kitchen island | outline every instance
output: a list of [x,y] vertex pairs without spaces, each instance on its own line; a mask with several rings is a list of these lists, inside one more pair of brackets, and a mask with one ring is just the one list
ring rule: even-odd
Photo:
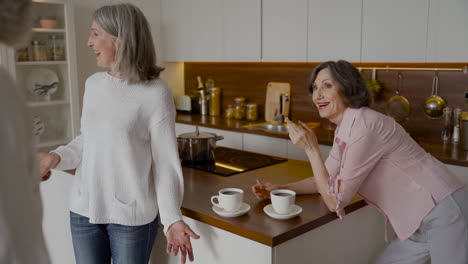
[[[298,217],[287,220],[272,219],[263,212],[263,208],[271,202],[267,200],[258,200],[253,194],[250,189],[257,179],[282,184],[300,180],[313,174],[309,163],[295,160],[289,160],[282,163],[226,177],[221,176],[195,169],[183,167],[185,182],[185,193],[182,208],[184,219],[194,231],[201,235],[201,239],[192,241],[195,254],[195,263],[209,264],[213,263],[310,263],[314,261],[318,263],[368,263],[384,246],[384,218],[375,210],[366,204],[360,197],[356,197],[345,209],[347,213],[343,220],[339,220],[335,213],[330,212],[319,195],[301,195],[296,197],[296,204],[304,209]],[[244,201],[251,206],[251,210],[245,215],[233,218],[224,218],[213,212],[210,197],[217,194],[218,190],[228,187],[236,187],[244,190]],[[179,263],[179,258],[170,257],[167,263]],[[155,259],[154,263],[162,263]]]

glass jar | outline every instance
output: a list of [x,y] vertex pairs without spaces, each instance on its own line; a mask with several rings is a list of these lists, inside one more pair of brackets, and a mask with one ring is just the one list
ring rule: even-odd
[[234,112],[234,107],[232,105],[228,105],[228,106],[225,110],[225,118],[229,119],[233,118]]
[[31,49],[31,53],[32,61],[47,61],[47,51],[46,47],[43,42],[41,42],[37,40],[33,40],[32,42]]
[[253,103],[248,103],[250,104],[246,104],[246,120],[251,121],[256,121],[258,117],[257,104]]
[[220,114],[221,105],[220,94],[220,88],[216,87],[214,87],[209,90],[209,115],[212,116],[219,116]]
[[49,35],[49,56],[50,60],[55,61],[64,61],[65,59],[65,55],[64,42],[63,38],[61,38],[55,35],[51,35],[50,37]]
[[20,62],[25,61],[29,61],[29,52],[27,47],[25,48],[21,48],[16,51],[16,61]]
[[245,116],[245,105],[244,107],[245,98],[243,97],[236,97],[234,100],[235,103],[233,117],[236,119],[240,120],[244,118]]

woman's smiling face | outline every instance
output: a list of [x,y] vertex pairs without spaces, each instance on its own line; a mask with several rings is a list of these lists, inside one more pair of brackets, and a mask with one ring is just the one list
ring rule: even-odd
[[344,102],[340,93],[339,84],[338,82],[334,80],[329,69],[325,68],[318,73],[316,78],[313,84],[313,88],[312,99],[314,103],[319,111],[320,117],[325,118],[338,125],[340,124],[347,106]]

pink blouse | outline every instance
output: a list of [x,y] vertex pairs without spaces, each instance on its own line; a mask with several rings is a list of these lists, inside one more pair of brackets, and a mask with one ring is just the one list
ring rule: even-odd
[[325,163],[329,176],[329,193],[337,198],[336,212],[340,218],[344,215],[344,208],[357,192],[369,203],[381,211],[390,222],[400,240],[404,240],[411,236],[418,228],[424,217],[434,208],[436,204],[458,189],[464,186],[443,164],[429,154],[414,141],[399,124],[389,117],[366,107],[356,109],[350,108],[346,109],[342,122],[336,129],[333,147]]

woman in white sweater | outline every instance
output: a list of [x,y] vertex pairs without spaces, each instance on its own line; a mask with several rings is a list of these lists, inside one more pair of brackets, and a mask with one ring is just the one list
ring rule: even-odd
[[63,170],[76,169],[71,195],[71,226],[76,262],[89,264],[97,263],[131,263],[148,263],[157,230],[157,216],[161,219],[167,239],[167,252],[176,256],[180,250],[184,264],[187,254],[192,261],[193,255],[190,238],[199,238],[182,220],[180,209],[183,195],[183,178],[177,150],[175,131],[175,111],[171,89],[158,77],[162,68],[157,67],[155,51],[147,20],[138,8],[129,3],[101,7],[95,11],[88,46],[96,53],[97,65],[109,70],[91,75],[86,81],[81,122],[81,134],[70,143],[51,152],[40,154],[41,173],[45,174],[52,168]]

